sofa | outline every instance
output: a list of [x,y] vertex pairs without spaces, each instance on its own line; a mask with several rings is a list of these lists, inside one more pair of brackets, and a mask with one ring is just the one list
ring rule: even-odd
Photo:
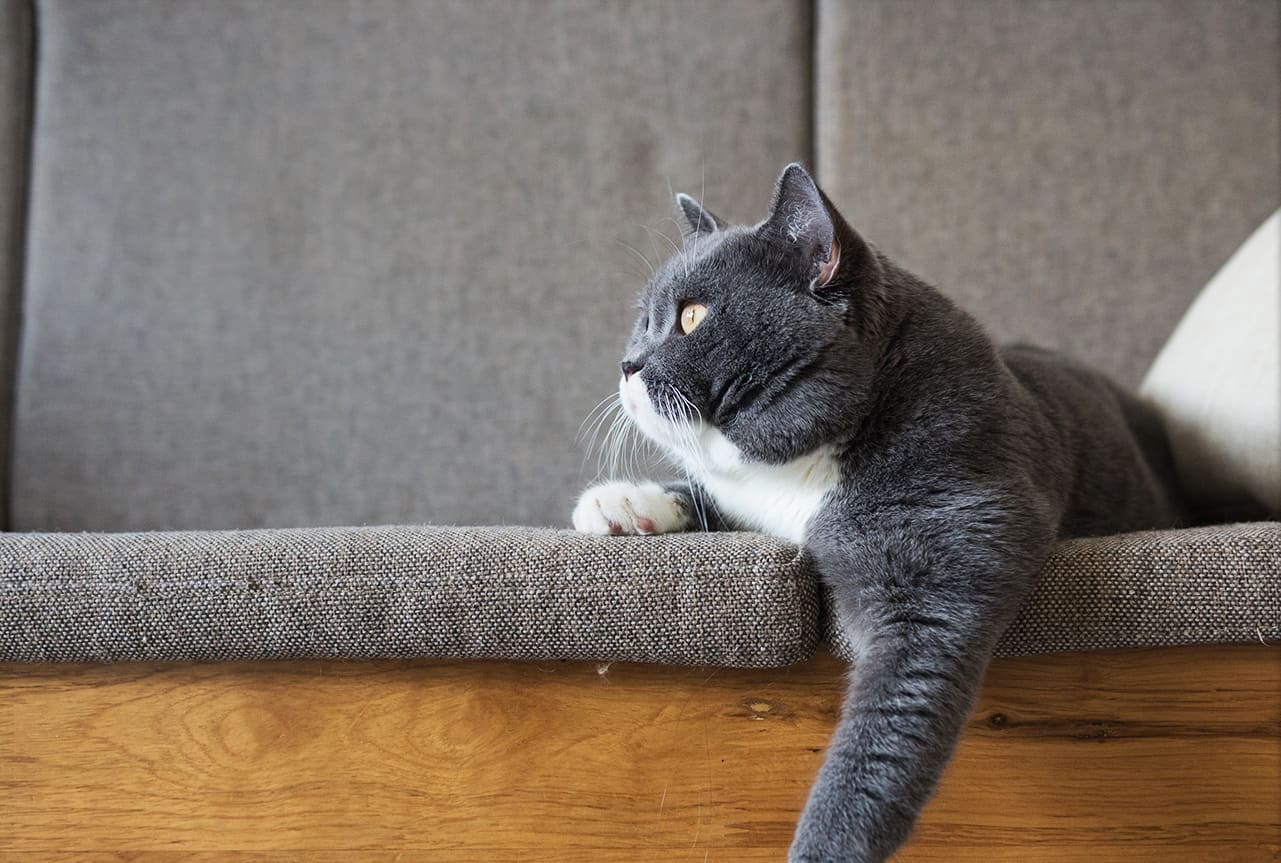
[[[739,533],[594,538],[565,529],[574,497],[597,473],[579,424],[613,387],[634,293],[677,236],[671,191],[688,191],[733,220],[759,219],[780,166],[801,158],[864,234],[974,313],[999,341],[1027,340],[1073,353],[1135,387],[1198,291],[1281,199],[1277,2],[1102,3],[682,2],[302,0],[4,0],[0,5],[0,403],[4,410],[4,528],[0,541],[0,660],[10,662],[402,657],[616,660],[756,668],[804,661],[823,641],[848,656],[805,552],[771,537]],[[1250,520],[1062,542],[1000,651],[1010,654],[1281,639],[1281,523],[1255,512]]]

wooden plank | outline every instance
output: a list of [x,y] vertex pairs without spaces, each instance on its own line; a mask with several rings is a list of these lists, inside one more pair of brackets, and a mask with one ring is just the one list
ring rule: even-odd
[[[767,672],[577,663],[305,662],[210,665],[0,666],[0,860],[96,861],[313,860],[372,860],[745,861],[782,859],[838,709],[845,669],[825,654],[801,666]],[[997,660],[956,759],[910,846],[896,859],[907,861],[1281,861],[1281,649],[1237,645]]]

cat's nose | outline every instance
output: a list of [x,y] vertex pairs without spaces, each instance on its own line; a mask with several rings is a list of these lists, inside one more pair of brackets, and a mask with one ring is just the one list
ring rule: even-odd
[[621,369],[625,379],[629,379],[634,374],[638,372],[643,368],[644,360],[624,360],[621,364]]

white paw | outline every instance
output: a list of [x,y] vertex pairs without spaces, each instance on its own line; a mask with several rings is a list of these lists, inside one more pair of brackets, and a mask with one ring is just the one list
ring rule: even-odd
[[573,525],[576,530],[594,534],[617,535],[658,534],[681,531],[687,528],[688,518],[677,498],[655,483],[610,482],[589,488],[581,496],[573,512]]

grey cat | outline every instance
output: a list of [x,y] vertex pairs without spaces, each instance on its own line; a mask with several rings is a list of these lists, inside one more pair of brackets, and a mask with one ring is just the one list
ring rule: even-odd
[[843,713],[796,832],[791,861],[881,861],[907,838],[957,742],[996,643],[1032,589],[1051,546],[1059,538],[1174,526],[1184,518],[1162,427],[1152,414],[1103,375],[1047,351],[1022,346],[998,351],[976,322],[935,289],[893,263],[851,228],[799,163],[781,174],[767,219],[754,226],[731,226],[683,194],[677,202],[690,226],[684,249],[664,263],[642,293],[640,315],[623,356],[620,400],[631,419],[686,471],[688,483],[614,482],[586,490],[573,512],[576,528],[601,533],[649,533],[715,527],[764,531],[802,543],[812,555],[858,657]]

